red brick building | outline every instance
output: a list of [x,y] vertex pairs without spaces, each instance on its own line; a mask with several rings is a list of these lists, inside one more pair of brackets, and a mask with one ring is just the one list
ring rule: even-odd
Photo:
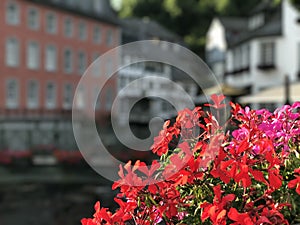
[[[85,70],[98,56],[120,44],[120,31],[117,18],[110,5],[108,0],[45,0],[41,1],[35,0],[0,0],[0,7],[0,129],[0,150],[9,148],[15,150],[30,148],[35,145],[43,145],[57,143],[64,148],[72,148],[73,142],[71,131],[72,127],[70,122],[73,97],[77,84]],[[98,111],[107,112],[116,91],[116,85],[115,80],[111,80],[97,108]],[[97,86],[95,81],[95,87],[90,87],[86,90],[82,90],[84,97],[82,101],[78,103],[78,108],[92,107],[92,100]],[[100,66],[98,75],[112,68],[116,59],[112,58]]]

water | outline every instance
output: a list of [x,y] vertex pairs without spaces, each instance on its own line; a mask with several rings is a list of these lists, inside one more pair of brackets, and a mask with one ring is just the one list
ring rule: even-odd
[[34,168],[30,169],[10,168],[2,168],[0,170],[0,225],[41,225],[73,225],[80,224],[80,220],[85,217],[91,217],[94,212],[94,205],[96,201],[101,200],[102,204],[108,207],[115,207],[112,200],[115,194],[110,190],[111,183],[105,180],[91,170],[87,168],[76,169],[72,168]]

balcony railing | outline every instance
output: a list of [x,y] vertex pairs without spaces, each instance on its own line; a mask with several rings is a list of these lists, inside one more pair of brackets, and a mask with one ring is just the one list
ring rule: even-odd
[[240,75],[241,73],[248,72],[250,71],[250,67],[248,66],[240,68],[236,69],[232,70],[234,71],[229,71],[225,72],[224,76],[227,77],[225,76],[236,75]]
[[256,67],[260,70],[271,70],[276,69],[276,67],[274,63],[262,63],[260,64]]
[[45,108],[31,109],[21,108],[13,109],[1,108],[0,111],[0,116],[3,118],[10,118],[12,117],[17,118],[33,118],[40,117],[38,118],[45,117],[54,117],[71,116],[72,114],[72,110],[70,109],[43,109]]

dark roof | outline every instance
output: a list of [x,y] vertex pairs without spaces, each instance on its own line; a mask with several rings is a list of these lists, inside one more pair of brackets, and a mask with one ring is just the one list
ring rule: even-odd
[[219,17],[219,19],[222,24],[226,29],[231,30],[235,30],[239,31],[240,30],[244,30],[246,29],[248,24],[248,20],[247,18],[235,17]]
[[[233,47],[239,44],[257,37],[278,36],[282,35],[282,19],[281,4],[276,5],[272,4],[268,1],[263,1],[251,12],[251,16],[247,19],[243,18],[219,18],[221,22],[225,28],[226,32],[226,39],[229,47]],[[264,24],[261,26],[254,29],[249,29],[248,25],[248,21],[253,17],[262,13],[264,14]]]
[[166,41],[175,42],[177,43],[182,42],[180,37],[156,22],[148,19],[132,18],[127,18],[122,20],[121,21],[122,32],[123,38],[123,43],[127,43],[133,41],[152,39],[157,39]]
[[259,4],[250,11],[249,16],[252,15],[254,15],[258,13],[263,12],[266,10],[273,9],[271,8],[276,7],[276,4],[274,4],[274,1],[270,0],[262,0]]
[[96,10],[93,4],[93,0],[37,0],[27,0],[25,1],[30,1],[35,3],[38,4],[49,6],[57,9],[57,10],[61,10],[76,14],[82,16],[93,19],[98,20],[114,25],[120,25],[120,23],[116,12],[112,8],[109,0],[98,0],[100,5],[99,10]]

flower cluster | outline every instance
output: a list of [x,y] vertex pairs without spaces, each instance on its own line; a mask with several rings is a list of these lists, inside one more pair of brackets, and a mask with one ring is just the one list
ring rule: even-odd
[[237,224],[244,225],[268,224],[277,225],[288,224],[298,219],[300,215],[299,203],[300,199],[300,116],[299,111],[300,103],[296,103],[291,106],[286,105],[272,113],[266,110],[251,110],[247,107],[243,108],[237,104],[231,103],[231,118],[224,124],[220,124],[217,117],[224,113],[224,96],[213,95],[212,99],[214,103],[207,106],[215,110],[217,116],[198,107],[193,110],[186,109],[180,112],[174,124],[167,120],[155,141],[151,150],[161,158],[149,166],[139,161],[127,163],[124,167],[120,166],[119,176],[120,180],[116,181],[112,188],[121,190],[114,200],[121,207],[113,213],[106,208],[101,208],[99,201],[95,206],[94,218],[81,220],[83,225],[91,225],[110,224],[114,225],[129,224],[147,225],[164,223],[165,224]]

